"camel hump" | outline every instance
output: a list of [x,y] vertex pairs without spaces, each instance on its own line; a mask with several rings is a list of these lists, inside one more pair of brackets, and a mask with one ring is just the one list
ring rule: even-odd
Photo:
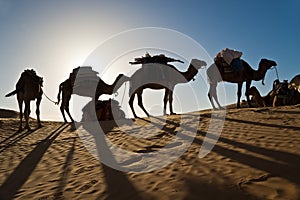
[[[156,83],[162,80],[167,80],[174,75],[177,71],[176,71],[174,66],[170,65],[167,65],[167,68],[165,64],[155,63],[148,63],[142,65],[143,73],[144,74],[140,77],[143,78],[147,77],[147,81],[150,82],[156,82]],[[173,68],[175,70],[172,70]],[[171,67],[172,69],[170,69]]]
[[18,86],[18,85],[22,85],[24,84],[20,84],[21,83],[26,80],[23,79],[28,79],[28,78],[35,83],[37,83],[42,86],[43,82],[43,78],[37,75],[36,71],[33,69],[26,69],[21,75],[21,77],[19,81],[19,84],[18,83],[17,84],[17,90],[19,89]]

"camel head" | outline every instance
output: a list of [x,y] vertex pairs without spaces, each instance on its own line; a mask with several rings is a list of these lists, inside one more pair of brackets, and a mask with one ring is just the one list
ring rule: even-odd
[[206,66],[208,64],[204,61],[196,59],[192,59],[191,64],[194,68],[198,70],[199,69]]
[[262,83],[264,86],[264,82],[266,71],[268,70],[272,67],[275,66],[273,67],[277,66],[277,63],[274,61],[266,59],[261,59],[260,63],[259,64],[259,69],[258,69],[262,75],[263,76],[262,79]]
[[274,67],[278,65],[277,64],[275,61],[269,60],[264,58],[263,60],[262,58],[259,64],[260,67],[263,67],[267,70],[274,66]]

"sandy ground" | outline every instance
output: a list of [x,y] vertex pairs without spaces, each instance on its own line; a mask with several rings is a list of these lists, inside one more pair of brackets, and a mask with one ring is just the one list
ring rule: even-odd
[[[139,119],[134,122],[130,122],[118,127],[114,127],[108,122],[102,124],[109,142],[121,148],[142,156],[128,161],[122,161],[125,166],[144,166],[141,170],[150,169],[143,156],[150,152],[154,152],[173,142],[178,137],[177,133],[182,130],[184,138],[192,137],[189,131],[196,130],[196,135],[188,149],[176,160],[162,168],[143,173],[119,171],[103,164],[88,151],[80,135],[85,128],[81,127],[75,131],[71,131],[69,125],[58,122],[43,122],[43,127],[39,129],[34,129],[35,121],[31,120],[32,131],[17,132],[18,126],[18,118],[0,118],[0,199],[168,199],[269,199],[296,200],[300,198],[300,105],[286,107],[228,109],[220,137],[211,152],[203,158],[197,157],[205,136],[209,136],[208,129],[213,111],[202,111],[190,113],[183,115],[175,115],[150,119]],[[178,142],[169,148],[175,151],[179,150],[183,143]],[[167,160],[155,160],[159,163]]]

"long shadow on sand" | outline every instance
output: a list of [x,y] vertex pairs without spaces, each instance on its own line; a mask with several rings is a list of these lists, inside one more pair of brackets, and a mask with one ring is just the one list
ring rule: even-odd
[[52,143],[58,136],[67,126],[68,125],[62,125],[48,135],[44,140],[40,141],[37,145],[20,163],[16,168],[4,182],[1,186],[0,189],[0,199],[2,200],[3,199],[8,200],[13,199],[14,196],[27,180],[34,170],[45,153]]
[[272,110],[272,112],[286,114],[300,114],[300,111],[286,110]]
[[64,165],[62,169],[63,169],[62,175],[59,181],[59,183],[56,192],[54,194],[55,199],[59,199],[63,198],[63,191],[67,183],[68,177],[69,177],[71,172],[71,168],[70,167],[73,160],[73,156],[75,151],[76,138],[73,138],[73,142],[71,147],[67,155]]
[[[277,161],[281,161],[281,163],[264,159],[260,157],[256,157],[252,155],[246,154],[230,149],[223,147],[217,143],[213,147],[212,151],[220,155],[222,155],[243,164],[250,166],[250,167],[264,171],[274,176],[281,177],[287,179],[296,184],[300,187],[300,175],[299,171],[300,163],[300,156],[296,154],[280,151],[273,150],[255,146],[248,144],[235,141],[223,137],[219,137],[218,142],[221,142],[229,144],[239,148],[242,148],[255,153],[266,156],[270,157]],[[197,134],[215,139],[215,136],[199,130]],[[193,139],[193,143],[200,146],[203,144],[203,140],[196,137]],[[187,131],[193,131],[194,129],[184,124],[180,124],[181,128]],[[263,127],[264,123],[257,123]],[[248,124],[257,124],[255,121]],[[174,132],[168,132],[171,134],[177,134]],[[234,120],[235,121],[246,121],[244,120]],[[289,128],[295,129],[295,127],[291,127]],[[183,137],[191,137],[187,135]],[[270,124],[266,125],[270,127]],[[281,128],[282,126],[277,125]]]
[[[291,126],[276,124],[264,123],[251,121],[239,119],[229,118],[231,117],[226,117],[225,119],[226,121],[230,121],[240,123],[244,123],[254,125],[268,127],[272,127],[285,129],[300,130],[300,126]],[[223,118],[220,118],[216,116],[213,116],[209,114],[200,115],[203,117],[209,118],[213,117],[217,119],[223,120]]]
[[[103,163],[103,160],[109,160],[110,165],[118,165],[118,164],[109,148],[104,136],[104,133],[98,133],[99,129],[94,126],[84,126],[85,130],[86,130],[94,137],[96,145],[96,150],[101,160],[101,166],[103,170],[107,186],[106,190],[108,195],[106,199],[142,199],[139,192],[135,187],[129,180],[125,172],[120,171],[113,168]],[[104,128],[106,132],[116,126],[112,125],[112,126]],[[96,199],[104,198],[101,196]]]
[[28,130],[25,132],[21,133],[18,131],[13,134],[2,141],[0,143],[1,146],[3,143],[7,143],[5,144],[4,145],[0,147],[0,153],[1,153],[7,149],[11,147],[24,138],[31,134],[37,130],[39,129],[37,127],[36,129]]

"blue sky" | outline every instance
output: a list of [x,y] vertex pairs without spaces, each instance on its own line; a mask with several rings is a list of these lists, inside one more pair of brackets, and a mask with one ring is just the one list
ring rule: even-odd
[[[298,59],[300,55],[299,39],[300,31],[300,5],[299,1],[212,1],[133,1],[79,1],[75,0],[65,1],[58,0],[46,1],[34,1],[0,0],[0,64],[1,68],[0,79],[0,107],[18,110],[16,98],[5,98],[4,95],[14,89],[16,83],[22,71],[26,68],[35,68],[38,74],[44,77],[44,91],[50,98],[56,98],[59,83],[66,79],[73,68],[83,64],[87,57],[103,42],[112,36],[127,30],[144,27],[158,27],[170,29],[180,32],[190,37],[200,44],[212,58],[219,51],[226,47],[237,49],[243,52],[243,58],[256,70],[261,58],[268,58],[277,61],[280,79],[290,79],[297,74],[300,74]],[[41,111],[41,119],[61,120],[59,108],[43,97]],[[254,82],[262,94],[266,94],[271,88],[276,75],[274,70],[269,70],[266,77],[266,85],[262,86],[260,82]],[[234,103],[236,99],[236,84],[225,84],[227,103]],[[207,88],[199,89],[200,105],[195,110],[210,107],[207,97]],[[157,94],[157,101],[162,103],[161,94]],[[111,83],[114,79],[103,78],[106,82]],[[184,106],[184,101],[180,103]]]

